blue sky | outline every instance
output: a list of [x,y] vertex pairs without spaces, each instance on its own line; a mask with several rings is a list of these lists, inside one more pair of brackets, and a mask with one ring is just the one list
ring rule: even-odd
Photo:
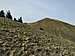
[[10,10],[14,18],[15,17],[20,18],[18,17],[22,16],[24,21],[25,22],[34,22],[38,20],[45,18],[43,17],[47,17],[51,18],[56,19],[67,22],[71,24],[74,24],[75,26],[75,0],[0,0],[0,11],[2,9],[6,11],[9,10]]

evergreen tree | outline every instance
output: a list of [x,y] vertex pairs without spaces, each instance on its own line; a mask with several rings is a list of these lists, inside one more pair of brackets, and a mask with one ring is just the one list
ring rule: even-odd
[[9,9],[6,15],[6,17],[12,20],[12,16],[10,12],[10,11]]
[[0,17],[5,17],[5,15],[4,10],[1,10],[0,13]]
[[17,21],[16,17],[15,19],[14,17],[14,21]]
[[18,20],[18,22],[23,23],[22,18],[21,16]]

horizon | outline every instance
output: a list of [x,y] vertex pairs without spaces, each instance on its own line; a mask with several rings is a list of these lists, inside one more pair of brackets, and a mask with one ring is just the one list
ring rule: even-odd
[[66,0],[45,0],[47,1],[43,0],[35,0],[37,1],[33,0],[35,1],[31,0],[22,0],[24,1],[20,0],[19,1],[15,0],[3,0],[1,1],[0,2],[0,9],[5,11],[6,12],[8,10],[10,10],[12,14],[12,16],[17,18],[18,19],[21,15],[23,17],[23,21],[25,22],[32,23],[30,22],[35,22],[42,19],[46,17],[47,18],[55,19],[58,20],[69,23],[70,24],[75,25],[75,20],[74,17],[75,19],[74,13],[75,15],[75,5],[74,7],[75,3],[74,4],[75,1],[73,0],[68,0],[70,1]]

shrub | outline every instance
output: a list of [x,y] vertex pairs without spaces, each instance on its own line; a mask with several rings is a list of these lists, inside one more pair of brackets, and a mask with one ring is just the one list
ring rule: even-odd
[[40,30],[45,30],[42,28],[40,28]]

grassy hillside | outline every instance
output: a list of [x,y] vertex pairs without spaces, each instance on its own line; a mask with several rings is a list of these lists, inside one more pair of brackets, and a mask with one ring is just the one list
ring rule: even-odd
[[35,30],[37,29],[38,30],[41,28],[45,29],[43,30],[49,32],[51,34],[57,35],[57,36],[61,35],[62,37],[70,40],[75,42],[75,26],[69,24],[61,21],[51,19],[47,18],[44,19],[34,23],[32,23],[32,29]]
[[0,17],[0,56],[75,56],[75,43],[74,45],[75,41],[75,26],[73,26],[64,22],[58,21],[59,20],[54,20],[47,18],[44,19],[36,22],[34,23],[30,23],[30,24],[28,23],[26,24],[13,21],[9,19]]

